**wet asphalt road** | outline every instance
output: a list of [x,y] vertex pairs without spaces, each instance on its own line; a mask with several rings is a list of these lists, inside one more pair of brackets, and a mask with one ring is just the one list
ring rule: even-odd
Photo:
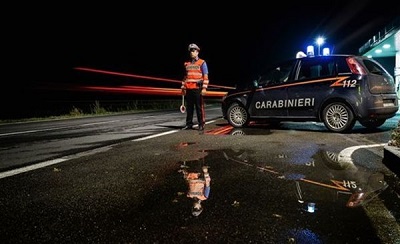
[[[388,129],[368,133],[358,127],[352,135],[327,133],[320,125],[285,125],[281,128],[270,128],[266,126],[255,126],[247,130],[235,131],[228,128],[224,120],[218,119],[207,125],[204,135],[195,130],[182,131],[144,140],[138,139],[119,143],[103,151],[1,179],[0,200],[0,235],[3,243],[367,243],[395,243],[400,240],[399,213],[398,197],[390,184],[399,179],[382,164],[383,147],[379,145],[388,141]],[[197,172],[203,165],[208,166],[211,179],[211,189],[209,198],[202,202],[203,211],[197,218],[191,214],[192,199],[187,197],[187,186],[182,174],[182,169]],[[349,160],[338,160],[345,155],[343,149],[369,144],[371,147],[361,147],[354,151]],[[309,212],[306,205],[311,202],[315,204],[315,212]]]

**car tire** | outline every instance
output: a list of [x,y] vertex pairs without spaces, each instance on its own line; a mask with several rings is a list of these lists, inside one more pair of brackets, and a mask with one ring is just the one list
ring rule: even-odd
[[240,128],[245,127],[248,125],[249,121],[249,115],[246,109],[241,105],[237,103],[234,103],[230,105],[227,111],[227,120],[229,123],[231,125],[236,128]]
[[333,132],[337,132],[342,133],[350,131],[354,126],[355,122],[354,115],[352,111],[346,104],[339,102],[335,102],[327,105],[323,110],[323,122],[327,129]]
[[384,119],[365,119],[363,120],[359,120],[360,124],[368,129],[374,129],[384,124],[386,120]]

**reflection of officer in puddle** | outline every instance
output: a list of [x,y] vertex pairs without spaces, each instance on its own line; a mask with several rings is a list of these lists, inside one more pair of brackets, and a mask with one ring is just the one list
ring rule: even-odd
[[194,216],[199,216],[203,210],[201,202],[208,199],[210,192],[210,183],[211,179],[208,170],[208,166],[202,166],[201,171],[203,172],[188,172],[186,167],[179,172],[183,172],[183,176],[186,181],[188,188],[187,197],[193,199],[192,214]]

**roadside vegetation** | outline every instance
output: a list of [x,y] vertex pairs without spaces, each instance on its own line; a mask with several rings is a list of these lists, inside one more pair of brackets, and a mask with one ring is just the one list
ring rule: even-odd
[[52,120],[67,119],[85,117],[100,116],[118,114],[133,113],[137,113],[150,111],[154,111],[174,109],[178,110],[181,104],[181,100],[167,100],[159,101],[153,100],[155,101],[133,101],[128,103],[120,104],[109,104],[105,105],[98,101],[94,101],[94,103],[88,106],[85,106],[85,108],[76,106],[72,106],[68,113],[46,116],[34,116],[29,118],[11,119],[6,119],[0,120],[0,124],[8,123],[23,122],[27,122],[48,120]]
[[400,121],[399,119],[397,127],[393,130],[391,135],[391,139],[388,143],[389,146],[394,146],[400,148]]

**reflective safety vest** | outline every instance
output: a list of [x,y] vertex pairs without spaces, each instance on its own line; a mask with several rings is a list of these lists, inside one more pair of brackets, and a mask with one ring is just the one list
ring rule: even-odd
[[200,174],[198,173],[189,173],[187,177],[187,180],[189,188],[188,190],[187,197],[192,198],[196,198],[200,200],[205,200],[208,198],[210,190],[210,180],[211,180],[208,174],[205,177],[205,179],[202,179],[198,178]]
[[187,194],[187,197],[194,198],[196,197],[197,198],[200,200],[205,200],[208,198],[204,195],[205,185],[205,180],[199,179],[197,180],[189,180],[189,190]]
[[201,86],[203,89],[207,89],[209,81],[208,78],[208,74],[203,74],[202,71],[201,67],[205,61],[202,59],[198,59],[193,63],[189,61],[190,62],[185,62],[184,64],[186,71],[186,75],[185,80],[182,81],[182,85],[181,88],[192,89],[199,89]]

